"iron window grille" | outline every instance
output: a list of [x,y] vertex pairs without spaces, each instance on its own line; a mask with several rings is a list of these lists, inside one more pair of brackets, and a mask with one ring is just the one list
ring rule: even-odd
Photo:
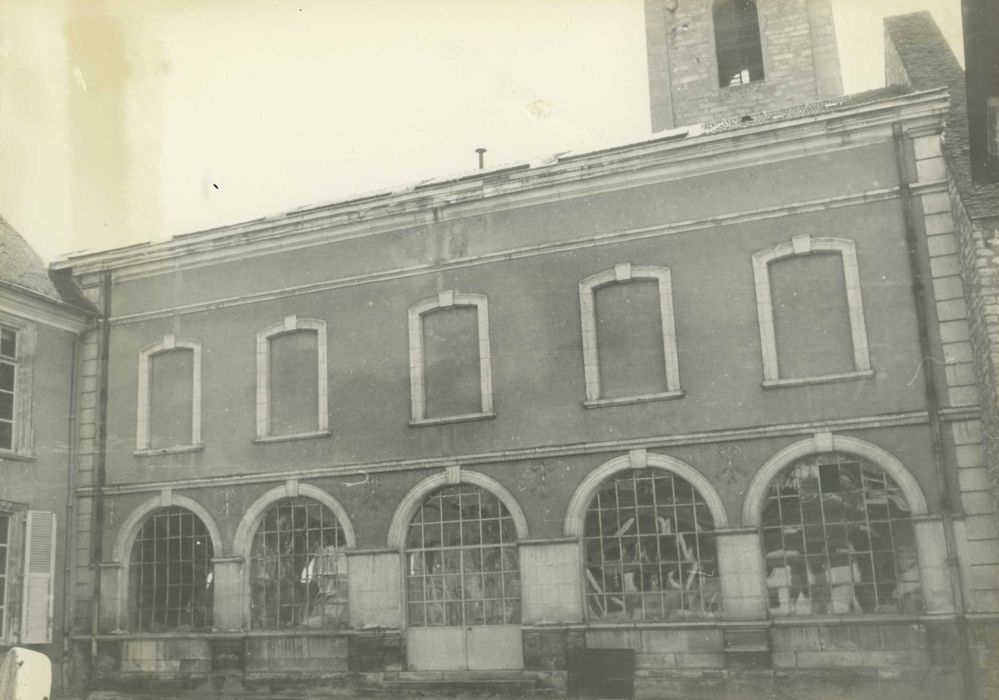
[[0,449],[10,450],[14,448],[14,435],[16,376],[18,333],[15,329],[0,325]]
[[520,586],[516,529],[510,513],[497,496],[475,486],[463,484],[444,488],[426,499],[410,523],[407,544],[407,587],[409,624],[413,626],[457,626],[518,624],[520,620]]
[[718,66],[719,86],[724,87],[758,81],[764,79],[764,71],[758,13],[756,3],[751,0],[721,0],[713,10],[716,55]]
[[212,557],[213,545],[204,523],[192,512],[180,507],[168,507],[155,512],[143,525],[134,543],[130,563],[130,594],[129,619],[133,630],[153,632],[210,628],[212,623],[213,593]]
[[770,488],[762,518],[762,537],[770,614],[776,615],[814,615],[860,613],[921,613],[922,598],[913,522],[910,509],[900,488],[882,469],[865,460],[838,452],[805,457],[781,473]]
[[720,611],[720,593],[713,519],[705,501],[689,482],[662,470],[642,469],[612,477],[599,488],[586,513],[584,532],[585,572],[588,607],[591,617],[601,620],[659,621],[674,618],[710,616]]
[[265,511],[253,539],[250,564],[251,606],[251,627],[261,629],[316,628],[339,628],[348,625],[346,558],[343,550],[346,540],[341,524],[330,509],[311,498],[302,496],[282,499]]

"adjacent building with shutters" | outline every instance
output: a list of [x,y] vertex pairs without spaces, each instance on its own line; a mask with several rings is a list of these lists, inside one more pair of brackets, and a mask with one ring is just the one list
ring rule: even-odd
[[[931,82],[912,53],[941,48],[922,15],[888,24],[888,88],[842,97],[829,0],[646,0],[654,137],[639,143],[502,167],[123,249],[69,256],[51,268],[59,296],[29,296],[38,315],[4,315],[0,367],[14,366],[7,414],[2,517],[23,603],[3,608],[30,642],[52,615],[82,685],[128,694],[151,688],[249,695],[287,689],[409,693],[453,690],[608,697],[990,697],[999,613],[999,521],[985,448],[995,389],[989,334],[984,253],[962,218],[970,203],[959,150],[946,151],[963,106],[952,75]],[[38,479],[50,451],[68,461],[55,479]],[[89,326],[91,301],[102,321]]]
[[[70,479],[76,418],[72,402],[74,369],[82,365],[77,340],[83,330],[93,325],[94,310],[66,274],[50,272],[18,233],[0,217],[0,652],[13,645],[29,647],[49,655],[59,679],[69,645],[62,633],[66,626],[66,600],[72,600],[69,580],[64,577],[70,542],[65,526],[75,507]],[[84,414],[93,416],[96,404],[91,404]]]

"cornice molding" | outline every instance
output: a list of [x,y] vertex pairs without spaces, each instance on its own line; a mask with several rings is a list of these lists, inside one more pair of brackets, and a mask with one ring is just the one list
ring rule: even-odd
[[[425,470],[437,470],[458,465],[465,467],[495,463],[629,452],[635,449],[667,449],[676,447],[782,437],[812,436],[817,432],[844,432],[928,424],[927,411],[910,411],[890,414],[792,423],[611,441],[528,447],[490,452],[470,453],[461,455],[322,466],[308,469],[296,468],[295,464],[280,465],[273,471],[239,474],[237,469],[214,465],[210,469],[232,473],[225,476],[212,476],[104,485],[104,495],[155,492],[165,489],[180,490],[247,484],[285,482],[289,479],[303,480]],[[947,422],[979,420],[981,413],[977,406],[959,409],[950,409],[941,417]],[[94,493],[92,486],[76,489],[77,496],[86,497]]]
[[93,315],[60,302],[38,295],[31,295],[4,285],[0,285],[0,311],[48,326],[74,333],[79,333],[93,326]]
[[500,250],[480,255],[457,258],[445,262],[420,264],[303,284],[283,288],[248,293],[111,317],[111,323],[118,325],[270,301],[287,297],[310,294],[434,273],[444,270],[465,268],[517,259],[528,258],[631,241],[699,231],[724,226],[736,226],[750,222],[893,200],[899,197],[899,188],[888,188],[784,204],[777,206],[724,214],[697,220],[659,224],[570,239],[561,241]]
[[891,124],[902,120],[907,131],[940,131],[948,100],[946,90],[938,89],[904,95],[824,113],[711,134],[689,135],[683,138],[660,135],[649,140],[581,154],[562,155],[536,166],[518,164],[444,180],[432,181],[308,209],[300,209],[236,225],[179,236],[162,243],[134,245],[121,249],[67,256],[52,265],[53,269],[72,269],[77,276],[107,269],[145,275],[263,254],[277,247],[286,250],[421,225],[435,220],[460,218],[488,211],[494,212],[669,180],[855,146],[885,139]]

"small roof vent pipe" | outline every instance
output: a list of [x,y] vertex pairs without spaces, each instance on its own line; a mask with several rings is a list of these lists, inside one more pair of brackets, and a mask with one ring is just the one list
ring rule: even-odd
[[484,155],[487,151],[487,149],[483,147],[480,147],[475,149],[475,150],[478,155],[478,169],[484,169]]

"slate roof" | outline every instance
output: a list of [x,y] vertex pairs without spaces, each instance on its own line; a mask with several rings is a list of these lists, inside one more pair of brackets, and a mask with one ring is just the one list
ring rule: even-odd
[[92,304],[87,300],[68,274],[56,271],[50,271],[40,257],[23,238],[4,218],[0,215],[0,285],[73,306],[79,309],[91,312],[95,310]]
[[964,72],[929,12],[926,11],[885,18],[885,32],[892,42],[907,73],[911,87],[916,90],[926,90],[943,86],[947,88],[951,98],[943,149],[969,217],[975,219],[999,216],[999,184],[976,185],[972,182],[970,160],[968,154],[969,145],[966,88]]

